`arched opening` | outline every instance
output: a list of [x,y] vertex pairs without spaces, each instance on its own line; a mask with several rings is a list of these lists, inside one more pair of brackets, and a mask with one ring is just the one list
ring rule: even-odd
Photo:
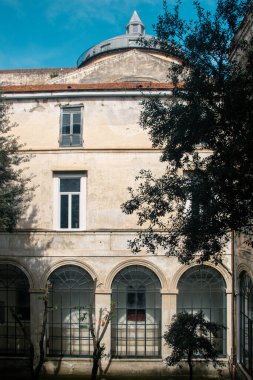
[[20,319],[28,335],[30,334],[30,305],[29,282],[26,276],[19,267],[9,264],[0,264],[0,355],[23,355],[28,353],[28,343],[21,328],[13,316],[14,312]]
[[251,279],[247,273],[243,272],[240,277],[239,285],[240,287],[240,361],[243,366],[251,376],[253,372],[253,364],[252,366],[253,358],[253,284]]
[[161,353],[161,285],[157,276],[149,269],[139,265],[131,265],[120,271],[115,277],[112,284],[112,299],[115,306],[115,314],[112,320],[112,329],[111,342],[112,355],[116,357],[160,357]]
[[[226,287],[224,279],[218,271],[214,268],[201,265],[195,266],[186,271],[181,277],[178,283],[178,288],[179,292],[177,302],[177,312],[187,311],[189,313],[195,313],[201,310],[209,321],[214,322],[221,325],[226,326]],[[226,332],[224,329],[220,329],[219,333],[217,338],[209,338],[214,340],[216,348],[222,356],[226,354]]]
[[49,277],[50,286],[49,299],[49,320],[48,343],[48,354],[60,356],[89,356],[92,351],[92,343],[89,328],[89,307],[93,286],[93,280],[89,273],[80,267],[73,265],[66,265],[55,270]]

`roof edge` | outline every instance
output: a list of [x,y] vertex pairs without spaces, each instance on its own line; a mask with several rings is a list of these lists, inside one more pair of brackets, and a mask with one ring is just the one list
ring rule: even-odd
[[[66,91],[79,91],[83,90],[90,91],[94,91],[101,90],[99,91],[114,90],[138,90],[136,91],[145,90],[162,90],[173,89],[175,86],[171,83],[144,82],[118,82],[114,83],[102,83],[80,84],[51,84],[43,85],[45,84],[37,85],[12,85],[0,86],[0,90],[3,94],[6,93],[22,93],[43,92]],[[184,86],[182,82],[179,86],[180,87]]]

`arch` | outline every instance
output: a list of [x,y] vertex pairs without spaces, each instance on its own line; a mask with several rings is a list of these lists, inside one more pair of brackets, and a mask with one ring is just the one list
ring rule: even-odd
[[[214,269],[218,271],[221,275],[224,280],[226,285],[227,293],[231,293],[232,289],[231,280],[231,274],[222,266],[220,264],[216,265],[212,263],[205,263],[203,266],[209,267]],[[174,275],[171,282],[171,288],[174,289],[178,289],[178,283],[183,274],[191,268],[195,267],[196,266],[200,266],[201,264],[193,263],[195,264],[193,264],[189,266],[181,266],[178,270]]]
[[164,275],[160,269],[155,265],[146,260],[140,259],[129,259],[125,261],[120,263],[114,267],[107,277],[105,281],[105,289],[109,289],[108,290],[112,288],[112,283],[117,274],[123,269],[130,266],[136,265],[143,266],[149,269],[153,272],[155,273],[159,280],[161,285],[161,292],[163,291],[167,291],[168,287],[167,281]]
[[17,267],[24,273],[28,280],[29,284],[29,288],[32,289],[34,286],[34,282],[31,274],[29,270],[24,267],[20,262],[14,259],[9,260],[11,259],[4,260],[6,259],[1,259],[0,264],[9,264]]
[[[192,314],[201,311],[207,320],[216,323],[221,326],[226,326],[227,315],[226,296],[226,283],[221,273],[215,267],[204,265],[194,265],[184,271],[177,284],[178,290],[179,290],[177,300],[177,312],[186,312]],[[226,334],[224,330],[220,329],[217,337],[213,337],[216,347],[220,354],[225,355],[226,353]]]
[[83,269],[87,272],[89,273],[93,280],[98,279],[99,284],[99,280],[96,273],[95,272],[92,267],[80,260],[74,259],[61,259],[48,267],[44,272],[41,278],[41,283],[43,288],[44,287],[47,281],[50,276],[54,271],[62,266],[69,265],[74,265],[79,267]]
[[94,280],[87,270],[78,265],[70,264],[60,266],[50,273],[48,279],[50,280],[49,297],[49,355],[64,356],[89,356],[91,353],[91,337],[89,329],[89,311],[93,288]]
[[242,273],[242,272],[246,272],[252,280],[253,282],[253,272],[251,268],[247,265],[244,263],[240,263],[237,268],[237,279],[239,279]]
[[30,288],[29,280],[25,273],[18,265],[6,261],[0,263],[0,322],[1,326],[0,335],[0,355],[24,355],[28,354],[28,343],[16,319],[15,315],[21,315],[22,324],[28,333],[30,326],[30,299],[29,286]]
[[161,283],[157,275],[152,270],[143,265],[128,265],[119,271],[114,278],[112,284],[112,299],[115,304],[115,317],[112,321],[111,332],[111,347],[112,355],[118,357],[161,357]]

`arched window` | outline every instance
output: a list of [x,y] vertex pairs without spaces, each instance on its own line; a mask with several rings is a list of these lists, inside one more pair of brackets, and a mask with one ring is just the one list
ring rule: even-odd
[[91,276],[83,269],[74,265],[67,265],[57,269],[50,275],[49,280],[51,286],[49,296],[49,332],[48,330],[49,355],[66,356],[89,356],[92,351],[92,344],[88,326],[89,305],[93,287],[93,281]]
[[[190,313],[195,313],[202,310],[205,316],[209,321],[217,323],[226,327],[226,289],[224,280],[220,274],[216,269],[207,266],[199,265],[191,268],[183,274],[178,283],[179,295],[178,293],[177,308],[178,312],[186,311]],[[216,348],[222,355],[226,355],[226,333],[224,329],[219,330],[219,336],[215,340]]]
[[13,317],[13,313],[17,314],[20,318],[28,334],[30,334],[30,304],[29,283],[27,277],[22,271],[22,270],[15,266],[10,264],[0,264],[0,355],[23,355],[28,353],[28,344],[20,327]]
[[116,357],[160,357],[161,353],[161,298],[160,291],[161,287],[160,282],[156,275],[149,269],[142,266],[132,265],[120,271],[116,276],[112,285],[112,299],[115,304],[115,315],[112,320],[112,354]]
[[240,331],[240,362],[251,376],[253,373],[253,364],[252,366],[253,358],[253,285],[252,281],[247,273],[243,272],[240,277]]

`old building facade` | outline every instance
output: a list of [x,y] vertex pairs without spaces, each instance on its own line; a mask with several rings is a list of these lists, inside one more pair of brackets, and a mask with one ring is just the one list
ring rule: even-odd
[[[107,375],[168,374],[162,359],[169,353],[161,337],[177,310],[195,311],[201,309],[209,319],[227,325],[227,330],[217,340],[222,360],[228,361],[233,343],[232,316],[231,246],[224,253],[224,266],[204,265],[181,266],[175,258],[168,258],[161,252],[154,256],[144,252],[134,255],[128,248],[128,242],[138,230],[135,217],[123,214],[120,207],[128,197],[127,186],[134,186],[134,179],[141,169],[150,169],[158,173],[164,169],[159,161],[160,151],[152,148],[147,133],[141,129],[138,123],[142,99],[152,95],[171,96],[171,85],[167,77],[169,64],[177,59],[165,55],[162,51],[140,48],[137,40],[140,34],[146,37],[144,25],[135,11],[124,34],[98,44],[80,56],[77,69],[0,70],[0,79],[5,100],[9,104],[11,121],[18,122],[14,132],[25,145],[20,154],[32,154],[26,174],[31,177],[35,188],[33,199],[17,230],[11,234],[1,232],[0,237],[0,363],[2,367],[16,358],[26,356],[27,345],[24,336],[11,316],[10,307],[14,306],[22,315],[34,341],[38,340],[43,310],[40,296],[46,284],[50,280],[50,309],[47,330],[46,348],[47,356],[45,366],[47,373],[89,373],[91,364],[92,342],[82,316],[86,314],[94,280],[98,280],[95,297],[95,313],[98,317],[99,308],[110,308],[112,300],[115,304],[114,317],[104,338],[107,353],[111,353],[112,359]],[[237,325],[248,326],[252,321],[252,264],[248,261],[252,255],[237,238],[236,252],[238,272],[238,306],[242,312]],[[247,332],[238,345],[238,360],[252,375],[252,360],[247,353]],[[203,148],[200,154],[209,154]]]

